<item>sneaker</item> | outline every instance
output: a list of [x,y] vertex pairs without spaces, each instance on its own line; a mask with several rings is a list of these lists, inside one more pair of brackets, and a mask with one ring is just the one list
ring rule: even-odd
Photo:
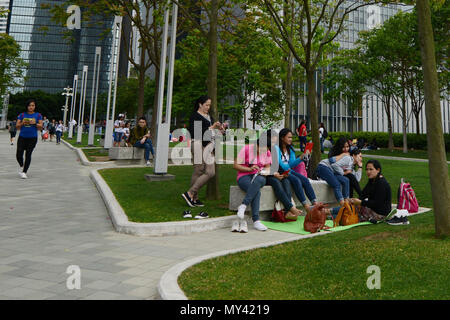
[[146,164],[146,166],[151,166],[151,162],[149,161],[147,161]]
[[266,231],[268,228],[263,224],[262,224],[260,220],[256,220],[258,221],[255,221],[253,225],[255,229],[259,230],[260,231]]
[[199,214],[194,217],[197,219],[204,219],[209,217],[207,213],[205,212],[200,212]]
[[407,218],[406,216],[400,218],[395,216],[395,217],[387,221],[388,224],[391,225],[408,225],[410,223]]
[[186,210],[188,211],[184,211],[183,214],[183,218],[192,218],[192,215],[190,210]]
[[240,223],[240,233],[248,233],[248,228],[246,220],[241,220]]
[[184,199],[190,208],[191,207],[195,207],[194,203],[193,202],[188,193],[189,192],[185,192],[185,193],[181,195]]
[[245,204],[241,204],[238,208],[237,216],[238,216],[240,220],[244,219],[245,211],[247,207]]
[[235,220],[232,225],[231,232],[240,232],[240,224],[239,220]]
[[27,179],[28,178],[26,174],[27,173],[22,172],[20,173],[19,174],[22,179]]
[[380,222],[391,220],[391,217],[392,219],[395,215],[396,213],[397,215],[397,209],[393,209],[385,218],[379,221]]
[[196,199],[198,200],[194,200],[192,203],[195,205],[193,206],[200,207],[204,207],[204,202],[203,204],[200,200]]

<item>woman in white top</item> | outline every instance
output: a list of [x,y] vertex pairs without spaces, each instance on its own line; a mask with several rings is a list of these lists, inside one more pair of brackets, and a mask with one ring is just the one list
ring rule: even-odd
[[56,144],[60,144],[62,133],[63,135],[64,126],[61,119],[58,123],[56,126]]
[[117,119],[114,123],[114,142],[113,146],[116,147],[120,147],[120,143],[122,140],[123,132],[124,116],[121,114],[120,113],[118,120]]
[[123,130],[123,139],[125,143],[126,146],[129,146],[128,141],[130,134],[130,122],[128,122],[124,125]]

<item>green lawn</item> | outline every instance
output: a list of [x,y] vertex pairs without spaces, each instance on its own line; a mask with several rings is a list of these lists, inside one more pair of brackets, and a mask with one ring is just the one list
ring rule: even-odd
[[[192,166],[171,166],[167,172],[176,176],[175,180],[164,182],[149,182],[145,180],[144,175],[153,173],[153,168],[136,168],[108,169],[100,170],[99,172],[112,190],[131,222],[162,222],[187,220],[182,217],[183,211],[189,209],[181,195],[183,193],[189,189],[192,172]],[[194,215],[202,211],[207,211],[210,217],[216,217],[236,214],[228,210],[229,196],[229,185],[237,185],[236,178],[236,171],[229,165],[222,165],[219,171],[219,180],[221,192],[221,200],[209,201],[205,199],[206,185],[200,192],[199,197],[207,206],[190,209]]]
[[[101,148],[91,148],[85,149],[87,148],[83,148],[81,149],[86,156],[88,160],[92,162],[99,161],[107,161],[110,159],[104,159],[104,157],[108,157],[109,152],[108,151],[107,149]],[[99,159],[97,157],[103,157]]]
[[[179,279],[179,284],[189,299],[349,299],[449,299],[448,284],[450,280],[448,269],[450,244],[449,239],[435,239],[434,234],[434,218],[432,212],[410,218],[411,225],[405,226],[392,226],[385,224],[363,226],[325,236],[302,240],[267,248],[254,250],[209,260],[194,266],[183,272]],[[385,175],[391,186],[394,203],[401,176],[412,184],[421,206],[431,207],[432,203],[430,192],[427,163],[421,163],[380,160]],[[381,290],[369,290],[365,284],[369,276],[366,271],[371,264],[381,268]],[[365,177],[361,183],[363,185],[368,181]]]
[[[80,144],[77,144],[77,135],[74,133],[71,140],[68,137],[68,133],[66,132],[62,138],[73,146],[79,148],[88,147],[88,135],[87,133],[82,135],[82,140]],[[94,135],[94,146],[100,147],[100,135]]]
[[[428,155],[426,150],[408,150],[408,153],[403,153],[403,151],[398,149],[394,149],[392,152],[388,149],[382,149],[378,150],[362,151],[363,155],[378,155],[385,156],[398,157],[411,158],[424,159],[428,159]],[[446,153],[447,162],[448,161],[450,161],[450,153]]]

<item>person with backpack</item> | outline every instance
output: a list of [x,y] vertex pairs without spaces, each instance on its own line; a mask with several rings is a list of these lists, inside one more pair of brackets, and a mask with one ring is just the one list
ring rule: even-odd
[[17,131],[16,124],[16,120],[10,122],[8,126],[8,130],[10,134],[10,142],[12,146],[14,143],[14,139],[16,136]]
[[[36,101],[32,99],[27,101],[26,106],[26,112],[21,113],[17,118],[16,128],[21,131],[20,132],[17,144],[16,158],[19,164],[19,174],[22,179],[27,179],[27,172],[30,166],[32,153],[38,141],[38,130],[42,130],[43,126],[43,119],[40,113],[35,112],[36,105]],[[23,157],[25,151],[25,163]]]
[[48,129],[50,138],[50,142],[52,142],[54,137],[55,137],[56,133],[56,128],[57,124],[55,119],[51,119],[53,120],[48,124]]

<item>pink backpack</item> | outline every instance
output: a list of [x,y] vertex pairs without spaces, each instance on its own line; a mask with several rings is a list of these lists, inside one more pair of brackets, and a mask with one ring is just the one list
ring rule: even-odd
[[298,173],[304,175],[302,176],[308,177],[307,174],[307,173],[304,161],[301,161],[300,164],[293,168],[294,171]]
[[408,210],[409,213],[417,213],[419,208],[418,202],[413,189],[410,184],[411,183],[405,183],[402,177],[401,182],[398,191],[398,200],[397,209],[404,209]]

